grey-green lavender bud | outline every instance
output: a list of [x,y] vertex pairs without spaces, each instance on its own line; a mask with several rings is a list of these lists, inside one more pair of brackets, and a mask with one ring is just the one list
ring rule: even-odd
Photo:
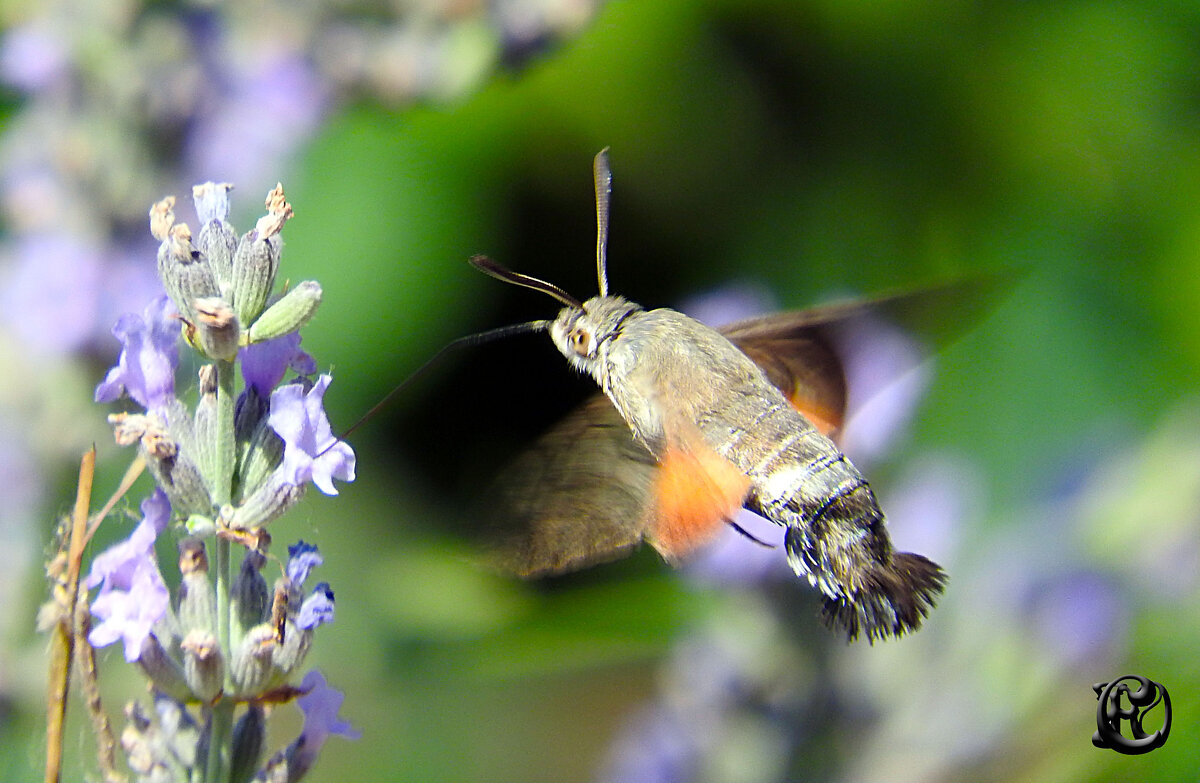
[[193,459],[201,473],[211,494],[216,483],[218,470],[216,448],[218,442],[217,389],[217,373],[214,365],[206,364],[199,369],[199,393],[193,423]]
[[231,361],[235,358],[239,349],[241,333],[240,323],[233,310],[223,297],[216,296],[194,298],[192,302],[195,317],[193,323],[193,343],[206,355],[215,359]]
[[273,288],[281,253],[281,241],[278,235],[284,224],[292,215],[292,208],[286,201],[282,187],[278,183],[275,189],[269,192],[266,199],[267,215],[260,219],[253,230],[243,235],[235,251],[233,265],[232,295],[237,314],[243,323],[251,323],[259,317]]
[[109,416],[117,443],[125,446],[137,442],[148,469],[170,500],[173,512],[181,517],[195,513],[212,514],[212,502],[204,478],[191,458],[192,420],[185,407],[178,400],[174,400],[163,409],[152,414],[116,414]]
[[305,494],[307,485],[296,485],[287,480],[280,470],[276,470],[236,508],[226,521],[229,527],[240,530],[252,530],[263,526],[273,521],[294,506]]
[[226,221],[229,211],[229,192],[233,186],[228,183],[207,182],[193,187],[193,197],[201,223],[196,241],[197,247],[207,258],[220,287],[224,289],[232,287],[233,275],[233,258],[238,242],[238,238],[232,226]]
[[194,768],[199,760],[198,752],[200,748],[201,731],[199,726],[185,707],[181,700],[175,700],[162,693],[155,693],[154,698],[159,730],[163,738],[166,748],[177,763],[187,769]]
[[193,696],[185,679],[181,665],[165,651],[155,635],[150,633],[143,643],[138,660],[139,666],[157,689],[181,701],[187,701]]
[[253,777],[261,758],[265,741],[266,728],[263,707],[252,703],[234,727],[230,768],[230,780],[234,783],[249,783]]
[[158,251],[158,271],[163,284],[183,319],[189,323],[196,323],[196,314],[193,303],[196,299],[220,296],[220,291],[216,278],[205,256],[193,248],[190,230],[186,224],[176,224],[171,226]]
[[183,661],[184,677],[195,697],[206,703],[213,703],[223,693],[225,661],[217,639],[214,634],[203,630],[192,630],[185,635],[180,645]]
[[254,343],[267,341],[299,330],[313,317],[322,300],[322,288],[316,281],[303,281],[275,302],[253,322],[248,332],[248,342]]
[[235,414],[235,433],[237,441],[241,444],[249,444],[254,436],[260,424],[264,423],[269,411],[269,397],[263,397],[254,385],[248,385],[242,394],[238,397]]
[[266,561],[265,555],[258,551],[247,550],[238,574],[233,581],[230,597],[232,624],[237,628],[231,628],[231,634],[235,639],[244,636],[250,628],[266,621],[270,615],[270,593],[266,581],[262,575],[261,570]]
[[208,561],[203,541],[193,538],[187,538],[179,543],[181,581],[179,592],[178,616],[181,629],[186,634],[192,631],[202,631],[210,634],[215,633],[217,626],[216,610],[214,594],[208,572]]
[[286,678],[296,671],[303,662],[312,645],[314,635],[312,629],[300,629],[290,616],[286,622],[284,637],[274,654],[274,663],[279,672]]
[[259,419],[257,426],[244,443],[239,463],[239,479],[240,499],[243,503],[263,486],[282,462],[284,447],[283,441],[270,425],[266,417]]
[[277,681],[274,659],[279,647],[276,629],[269,624],[264,623],[249,629],[236,648],[233,653],[230,672],[236,696],[240,698],[250,698],[262,695],[265,691]]

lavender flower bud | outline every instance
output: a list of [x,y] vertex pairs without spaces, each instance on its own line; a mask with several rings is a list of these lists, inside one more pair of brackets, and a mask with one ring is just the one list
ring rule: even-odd
[[121,744],[126,756],[127,764],[134,773],[143,777],[150,777],[156,768],[161,769],[160,775],[167,772],[165,760],[161,758],[162,749],[158,740],[157,733],[151,721],[139,703],[132,701],[126,704],[125,713],[127,724],[121,734]]
[[203,477],[210,492],[215,485],[218,468],[215,447],[218,442],[217,391],[217,375],[215,365],[208,364],[201,367],[199,371],[199,398],[197,402],[193,423],[194,446],[192,450],[193,458]]
[[213,358],[230,361],[236,357],[239,346],[240,332],[240,324],[233,310],[225,300],[219,297],[198,297],[191,301],[195,315],[194,328],[194,341],[198,348],[206,355]]
[[254,321],[248,332],[248,341],[252,343],[263,342],[298,331],[312,318],[321,302],[322,296],[321,286],[316,281],[303,281],[273,304]]
[[185,635],[180,646],[183,657],[184,677],[195,697],[206,703],[212,703],[224,690],[224,658],[216,638],[212,633],[201,630],[192,630]]
[[216,611],[212,586],[208,574],[208,562],[203,542],[192,537],[182,541],[179,546],[180,554],[179,564],[182,577],[179,589],[179,602],[178,613],[180,625],[185,634],[194,631],[201,631],[211,634],[216,630]]
[[151,633],[143,644],[138,660],[138,665],[149,678],[154,687],[182,701],[188,701],[193,695],[184,678],[183,670],[179,663],[165,651],[155,635]]
[[270,608],[270,593],[266,582],[261,573],[261,569],[267,560],[262,553],[249,549],[243,559],[239,572],[232,585],[231,596],[232,620],[237,627],[233,630],[234,637],[239,638],[251,628],[264,622],[269,618]]
[[286,679],[301,666],[312,645],[313,637],[313,630],[301,630],[290,617],[286,622],[284,638],[275,650],[274,657],[274,664]]
[[260,489],[277,469],[282,461],[284,452],[284,442],[269,424],[267,418],[262,418],[243,447],[239,463],[240,467],[239,482],[243,502]]
[[231,668],[231,677],[236,695],[243,698],[259,696],[277,680],[274,659],[279,646],[275,629],[269,624],[264,623],[250,629],[242,639],[233,653]]
[[232,296],[238,316],[243,323],[252,323],[261,314],[273,287],[281,252],[281,243],[278,234],[284,224],[292,215],[292,208],[285,200],[282,185],[278,185],[267,195],[266,204],[268,214],[259,220],[255,229],[245,234],[241,239],[235,252],[233,266]]
[[287,480],[283,472],[276,469],[267,480],[238,506],[234,510],[228,521],[229,528],[250,530],[264,526],[280,516],[296,504],[306,493],[306,485],[296,485]]
[[200,758],[201,730],[181,701],[170,698],[164,694],[156,693],[154,697],[155,709],[158,719],[158,726],[166,748],[177,764],[189,769],[195,767]]
[[260,425],[265,419],[269,412],[269,398],[259,393],[258,388],[248,383],[243,393],[238,397],[235,414],[235,434],[239,443],[250,443]]
[[135,428],[141,428],[140,440],[141,452],[152,475],[167,495],[176,514],[185,517],[193,513],[208,514],[212,513],[212,501],[203,477],[190,455],[192,440],[192,421],[183,405],[174,399],[168,406],[154,415],[145,417],[137,422],[133,416],[118,420],[118,437],[131,435]]
[[234,729],[231,759],[230,781],[250,781],[259,763],[265,742],[266,727],[263,708],[252,703],[237,723]]
[[179,314],[187,321],[194,324],[197,316],[193,303],[196,299],[219,296],[220,292],[216,279],[205,256],[192,247],[190,228],[185,224],[174,224],[170,229],[158,252],[158,267],[159,275]]
[[207,182],[193,187],[193,198],[201,225],[196,244],[198,248],[207,258],[217,281],[223,287],[232,283],[233,258],[238,242],[238,238],[232,227],[226,220],[229,213],[229,191],[233,188],[232,184]]

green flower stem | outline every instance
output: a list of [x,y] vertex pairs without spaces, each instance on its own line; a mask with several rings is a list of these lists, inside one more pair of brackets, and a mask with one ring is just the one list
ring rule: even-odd
[[211,733],[204,783],[224,783],[229,779],[231,756],[234,702],[228,699],[221,699],[209,709],[211,724]]
[[[217,370],[216,483],[213,500],[219,508],[231,503],[236,457],[234,417],[236,401],[235,389],[236,365],[233,361],[217,361]],[[227,780],[230,772],[234,702],[228,699],[220,699],[211,708],[211,732],[205,779],[206,783],[222,783]],[[232,653],[230,632],[231,543],[217,536],[214,543],[214,584],[217,627],[216,631],[220,646],[228,661]],[[226,665],[226,688],[231,688],[230,667]]]

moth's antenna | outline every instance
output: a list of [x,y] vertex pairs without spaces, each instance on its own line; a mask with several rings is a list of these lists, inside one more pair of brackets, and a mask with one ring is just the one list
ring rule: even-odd
[[553,297],[566,306],[582,310],[582,303],[557,286],[542,280],[523,274],[512,271],[489,258],[482,255],[475,255],[468,260],[470,264],[486,274],[502,281],[540,291]]
[[398,393],[422,375],[445,355],[451,351],[466,347],[476,346],[519,334],[545,331],[552,321],[540,320],[501,327],[460,337],[448,343],[421,365],[370,409],[356,422],[324,450],[322,454],[338,443],[348,437],[386,405]]
[[608,233],[609,213],[612,179],[608,161],[608,146],[595,155],[593,168],[596,205],[597,231],[596,254],[599,291],[600,296],[608,296],[608,286],[606,264],[606,252]]

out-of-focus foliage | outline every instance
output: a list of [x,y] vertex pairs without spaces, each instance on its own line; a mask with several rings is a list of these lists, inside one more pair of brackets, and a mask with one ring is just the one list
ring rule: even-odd
[[[478,568],[458,531],[479,522],[473,507],[495,468],[587,392],[542,336],[454,353],[354,436],[360,478],[335,505],[310,498],[298,517],[319,532],[338,592],[338,620],[311,657],[348,692],[343,711],[365,734],[356,746],[327,746],[315,779],[476,781],[679,780],[1065,780],[1178,779],[1194,774],[1199,689],[1200,425],[1200,113],[1195,75],[1200,69],[1200,8],[1188,3],[1069,2],[1013,3],[669,1],[608,3],[575,38],[494,72],[476,88],[401,106],[375,88],[340,97],[291,168],[268,172],[258,191],[283,178],[300,219],[287,227],[289,275],[322,280],[326,302],[304,338],[313,355],[332,358],[340,392],[330,417],[347,425],[445,342],[464,333],[554,314],[551,300],[474,274],[464,260],[478,251],[586,297],[595,290],[590,156],[608,144],[615,176],[609,254],[612,289],[650,306],[675,306],[691,295],[735,285],[760,286],[783,308],[1016,267],[1024,271],[1004,298],[938,355],[930,392],[898,446],[865,466],[899,546],[928,553],[951,573],[946,597],[920,633],[895,643],[847,646],[820,625],[806,585],[778,571],[752,584],[671,571],[648,554],[545,585],[518,584]],[[1168,745],[1142,758],[1092,748],[1096,704],[1091,685],[1132,671],[1165,683],[1176,707]],[[30,779],[40,757],[39,690],[16,681],[35,677],[39,641],[21,629],[7,632],[0,685],[12,708],[0,724],[0,780]],[[20,600],[32,618],[34,574]]]

